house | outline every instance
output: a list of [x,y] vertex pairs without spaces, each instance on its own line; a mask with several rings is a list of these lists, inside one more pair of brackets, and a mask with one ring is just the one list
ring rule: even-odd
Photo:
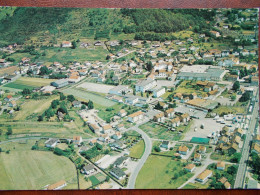
[[131,91],[128,87],[127,85],[119,85],[109,90],[109,94],[120,95],[124,95],[129,92]]
[[112,135],[111,138],[115,140],[120,140],[118,139],[122,138],[122,134],[121,133],[117,131],[118,132],[114,132],[116,133]]
[[206,150],[206,147],[202,145],[200,145],[199,148],[199,153],[205,154]]
[[165,95],[165,88],[163,87],[157,87],[153,89],[153,96],[156,98],[162,96],[164,93]]
[[143,119],[144,117],[144,113],[142,111],[138,111],[132,114],[128,115],[128,121],[129,121],[133,123]]
[[80,101],[78,101],[74,100],[72,103],[73,107],[77,107],[78,108],[82,106],[80,105],[82,105]]
[[161,148],[168,149],[169,143],[169,141],[163,141],[160,146]]
[[159,122],[163,123],[165,120],[164,114],[165,113],[161,112],[157,114],[153,117],[153,119],[155,122]]
[[224,170],[225,168],[225,162],[221,161],[217,163],[217,169],[220,170]]
[[116,140],[116,141],[110,144],[110,146],[111,148],[122,149],[124,145],[122,141],[120,140]]
[[194,157],[194,161],[200,162],[201,160],[201,154],[197,153],[195,153]]
[[73,136],[73,140],[72,140],[74,144],[79,145],[82,143],[82,137],[80,136]]
[[228,152],[229,154],[233,154],[236,153],[238,149],[238,145],[236,143],[232,143],[232,145],[228,148]]
[[135,86],[136,93],[137,92],[141,92],[145,93],[144,92],[151,89],[156,86],[156,81],[151,79],[148,79],[144,80],[140,80]]
[[48,190],[57,190],[61,189],[67,185],[66,181],[62,180],[54,184],[48,186],[47,189]]
[[174,109],[172,108],[165,110],[164,115],[165,117],[169,118],[173,118],[174,116]]
[[239,145],[240,141],[241,141],[241,137],[237,136],[234,136],[232,140],[232,142],[233,142]]
[[193,164],[190,164],[186,165],[184,169],[189,172],[193,172],[196,168],[197,167]]
[[73,76],[70,76],[68,80],[70,84],[71,83],[76,83],[80,81],[80,76],[75,75],[71,75]]
[[242,137],[243,133],[243,130],[241,128],[237,128],[236,130],[235,128],[234,135],[240,136],[238,137]]
[[120,180],[126,177],[126,176],[125,172],[120,169],[121,168],[115,167],[114,168],[113,167],[109,173],[119,180]]
[[94,173],[96,170],[95,166],[92,164],[87,164],[89,165],[85,165],[82,169],[82,173],[85,174],[89,175],[90,174]]
[[131,97],[127,97],[125,101],[125,103],[127,103],[131,105],[133,105],[137,103],[139,99],[137,98],[139,97],[132,96]]
[[168,104],[167,104],[163,102],[160,102],[159,100],[158,104],[164,109],[167,109],[168,108]]
[[196,177],[196,180],[202,183],[204,183],[208,178],[212,176],[212,171],[207,169],[205,170],[200,174]]
[[97,139],[94,139],[90,141],[89,144],[90,145],[92,146],[97,143]]
[[112,132],[110,131],[113,130],[112,126],[109,124],[105,125],[102,127],[102,129],[104,133],[108,132]]
[[174,127],[178,127],[180,124],[180,118],[178,117],[173,118],[170,122],[171,126]]
[[61,45],[61,47],[67,48],[68,47],[72,47],[72,43],[68,41],[63,41]]
[[184,113],[186,114],[182,114],[180,117],[181,121],[185,123],[189,121],[190,119],[190,117],[188,113]]
[[89,128],[94,132],[92,133],[96,133],[100,131],[100,129],[96,124],[88,123]]
[[116,126],[116,130],[119,131],[123,130],[124,128],[124,124],[119,124],[117,125]]
[[260,145],[257,143],[253,143],[251,149],[252,153],[255,152],[253,153],[259,154],[260,152]]
[[117,158],[113,165],[113,167],[123,168],[123,167],[128,161],[130,159],[124,156],[120,156],[122,157]]
[[127,114],[127,112],[123,109],[121,109],[118,113],[119,116],[122,117],[126,116]]
[[210,31],[210,33],[216,37],[220,37],[221,36],[219,32],[215,31]]
[[223,177],[219,179],[219,183],[220,182],[224,185],[225,189],[231,189],[231,185],[225,177]]
[[180,154],[185,155],[189,152],[189,148],[187,146],[183,145],[181,146],[180,146],[178,150]]
[[9,102],[9,107],[15,107],[16,106],[16,102],[14,100]]
[[58,79],[60,80],[56,80],[56,81],[51,83],[51,85],[57,88],[60,88],[68,85],[69,84],[68,79]]
[[45,146],[49,148],[53,148],[56,147],[57,144],[60,143],[59,139],[54,138],[50,138],[45,142]]
[[13,100],[13,97],[10,95],[9,95],[3,100],[8,102]]

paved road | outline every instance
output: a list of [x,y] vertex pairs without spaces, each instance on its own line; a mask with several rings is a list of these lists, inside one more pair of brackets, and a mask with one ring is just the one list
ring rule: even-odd
[[[250,146],[250,142],[252,139],[252,134],[254,131],[257,120],[256,119],[258,116],[258,102],[256,102],[253,108],[252,116],[251,119],[249,127],[246,134],[246,138],[244,142],[244,146],[241,153],[243,153],[242,154],[238,169],[235,182],[234,185],[234,189],[239,188],[243,188],[244,186],[244,182],[247,165],[247,161],[249,156]],[[258,96],[258,92],[257,95]],[[258,97],[256,98],[258,99]]]
[[146,120],[142,122],[142,123],[135,126],[129,129],[130,130],[134,130],[141,134],[143,139],[144,139],[145,145],[145,149],[144,153],[142,157],[139,161],[136,167],[132,173],[131,174],[128,183],[127,189],[134,189],[135,187],[136,178],[137,178],[139,172],[143,166],[150,154],[152,150],[152,142],[148,135],[140,129],[137,127],[149,121],[147,120]]

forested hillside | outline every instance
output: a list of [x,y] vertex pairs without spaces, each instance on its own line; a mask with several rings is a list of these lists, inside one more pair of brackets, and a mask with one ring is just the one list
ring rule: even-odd
[[211,23],[205,20],[211,21],[216,11],[200,10],[186,10],[138,9],[97,9],[63,8],[16,8],[4,7],[0,9],[0,43],[3,45],[11,42],[24,43],[25,41],[36,40],[55,44],[58,39],[69,39],[94,38],[94,39],[105,38],[109,39],[112,34],[124,34],[145,32],[160,33],[165,33],[174,32],[187,29],[192,29],[195,27],[199,29],[208,27]]

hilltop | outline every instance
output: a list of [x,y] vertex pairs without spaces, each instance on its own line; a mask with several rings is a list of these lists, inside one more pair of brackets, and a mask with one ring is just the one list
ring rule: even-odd
[[119,37],[123,39],[129,38],[129,34],[132,34],[132,39],[137,32],[171,33],[182,30],[191,29],[195,27],[201,29],[210,27],[210,22],[206,23],[205,20],[213,20],[213,16],[215,15],[215,11],[210,12],[207,10],[169,10],[147,9],[109,9],[65,8],[25,8],[21,7],[17,8],[13,7],[4,7],[0,9],[0,31],[1,35],[0,40],[0,44],[4,45],[12,43],[24,44],[25,43],[40,45],[55,44],[61,40],[94,39],[109,39],[115,37]]

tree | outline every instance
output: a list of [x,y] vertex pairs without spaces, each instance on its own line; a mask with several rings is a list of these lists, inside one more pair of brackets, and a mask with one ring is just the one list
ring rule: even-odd
[[141,97],[143,97],[143,92],[141,92]]
[[155,106],[154,108],[158,110],[162,110],[164,108],[160,105],[159,101]]
[[9,125],[7,129],[7,131],[6,135],[12,135],[13,131],[12,133],[12,127]]
[[43,116],[41,115],[39,116],[38,117],[38,121],[43,121]]
[[86,109],[86,105],[84,104],[82,104],[81,108],[82,110]]
[[255,172],[258,174],[258,178],[260,175],[260,158],[256,153],[252,153],[252,160],[250,164],[254,171]]
[[240,85],[239,81],[235,81],[235,83],[233,85],[232,89],[237,92],[238,91],[240,90]]
[[228,167],[227,172],[228,174],[235,175],[237,171],[237,166],[231,165],[233,166]]
[[104,181],[108,182],[110,179],[110,177],[108,176],[106,176],[106,180]]
[[54,114],[53,110],[49,108],[49,109],[45,111],[45,115],[48,119],[54,116]]
[[2,152],[2,148],[0,148],[0,154]]
[[160,152],[161,150],[159,146],[154,146],[154,150],[157,152]]
[[60,100],[65,100],[66,98],[66,96],[62,93],[60,93]]
[[146,66],[147,70],[150,71],[152,70],[153,66],[152,67],[152,63],[153,62],[149,61]]
[[94,107],[94,105],[92,101],[90,100],[89,99],[88,105],[88,109],[93,109]]
[[59,155],[59,156],[64,154],[63,150],[59,149],[61,148],[56,147],[54,150],[54,154]]
[[133,95],[136,95],[136,90],[134,88],[133,93]]
[[3,131],[4,130],[0,129],[0,137],[2,135]]
[[231,101],[235,101],[236,99],[236,95],[235,94],[231,96]]
[[60,105],[62,106],[58,109],[58,112],[66,113],[67,114],[68,113],[67,109],[64,105]]
[[72,95],[68,95],[67,98],[68,101],[73,102],[75,99],[76,98]]
[[243,93],[239,100],[239,102],[245,102],[249,100],[250,100],[250,98],[251,96],[249,91],[245,91],[247,92]]
[[38,74],[43,75],[47,75],[51,73],[51,69],[50,71],[46,66],[44,66],[40,68],[40,73]]
[[51,103],[51,107],[54,109],[56,109],[59,104],[59,100],[53,100]]
[[72,41],[72,49],[76,49],[77,48],[77,44],[76,41]]
[[33,145],[31,149],[33,150],[37,150],[38,148],[38,146],[34,145]]
[[22,92],[23,95],[26,95],[31,94],[31,90],[27,88],[24,88]]
[[96,147],[98,150],[102,150],[103,146],[101,144],[97,143],[96,142]]

